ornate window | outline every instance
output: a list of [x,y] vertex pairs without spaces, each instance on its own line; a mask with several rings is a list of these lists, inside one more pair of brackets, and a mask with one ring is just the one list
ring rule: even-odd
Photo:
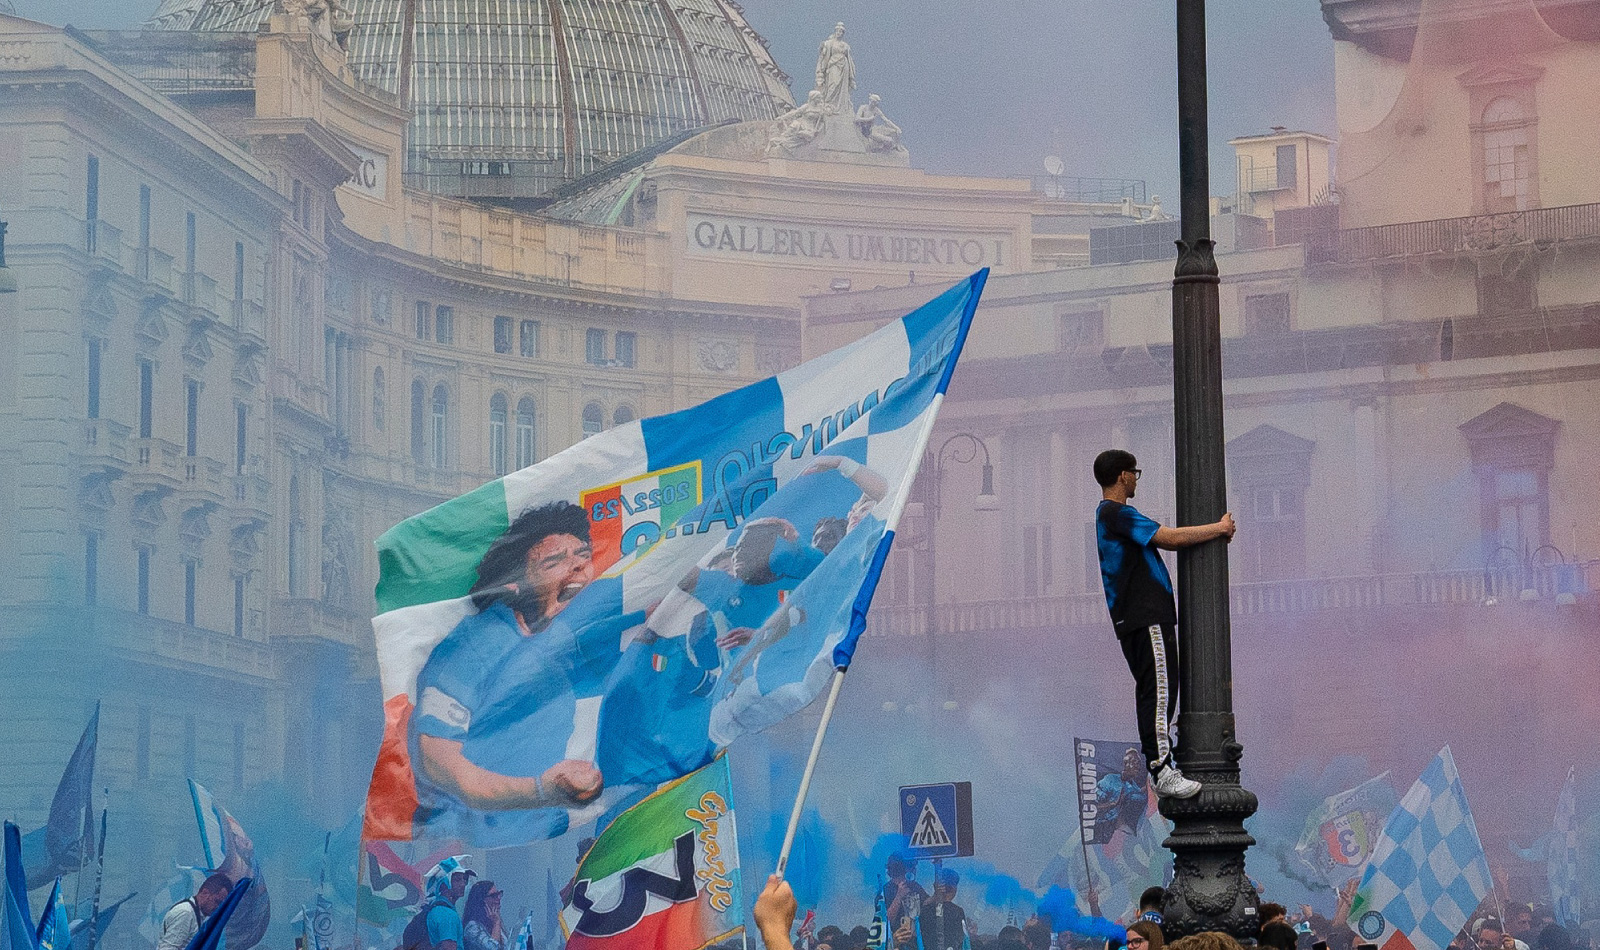
[[1511,403],[1502,403],[1459,426],[1469,443],[1473,467],[1479,479],[1483,549],[1487,560],[1508,552],[1511,560],[1526,557],[1550,540],[1549,477],[1554,465],[1554,444],[1559,422]]
[[1474,177],[1472,210],[1477,213],[1506,213],[1538,207],[1536,84],[1543,73],[1540,68],[1521,63],[1504,61],[1476,68],[1458,77],[1458,82],[1467,89]]
[[508,401],[505,395],[497,392],[491,397],[489,413],[489,450],[491,469],[497,477],[507,474],[507,451]]
[[613,414],[612,423],[615,427],[632,422],[636,417],[634,411],[631,406],[623,405],[616,408]]
[[1228,443],[1229,484],[1235,495],[1234,508],[1242,519],[1248,519],[1249,530],[1240,532],[1237,543],[1230,547],[1230,565],[1237,566],[1243,581],[1263,581],[1303,577],[1305,568],[1306,528],[1304,498],[1310,483],[1310,461],[1314,442],[1264,424]]
[[494,316],[493,321],[493,349],[496,354],[510,354],[512,347],[512,319],[507,316]]
[[447,441],[448,429],[448,392],[445,384],[441,383],[436,385],[433,391],[431,405],[431,463],[435,469],[446,469],[448,461]]
[[518,401],[516,419],[516,465],[519,470],[535,464],[536,456],[535,404],[531,396],[524,396]]
[[607,356],[607,337],[605,331],[598,329],[588,329],[586,335],[586,362],[592,365],[606,365],[608,361]]
[[604,415],[602,407],[597,403],[589,403],[584,407],[582,415],[582,431],[585,438],[598,434],[604,429]]
[[520,356],[527,358],[539,358],[539,335],[540,325],[538,321],[532,320],[521,320],[519,331],[519,338]]
[[1529,206],[1531,172],[1530,123],[1522,104],[1508,95],[1492,99],[1481,115],[1482,157],[1485,210],[1491,212],[1526,210]]

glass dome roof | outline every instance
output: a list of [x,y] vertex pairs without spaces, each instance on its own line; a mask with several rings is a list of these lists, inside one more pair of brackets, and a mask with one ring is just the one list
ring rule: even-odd
[[[794,106],[787,79],[733,0],[342,0],[355,24],[348,41],[349,64],[362,81],[397,95],[415,113],[408,127],[406,183],[432,192],[477,198],[528,199],[684,132],[729,121],[769,119]],[[164,0],[147,25],[155,29],[253,33],[271,13],[275,0]]]

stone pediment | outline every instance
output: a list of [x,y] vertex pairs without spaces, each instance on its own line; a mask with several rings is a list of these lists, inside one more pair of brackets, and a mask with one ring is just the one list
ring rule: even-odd
[[213,352],[209,339],[207,327],[208,320],[196,320],[190,323],[187,337],[183,350],[184,358],[203,367],[212,358]]
[[1291,483],[1304,485],[1309,483],[1311,455],[1316,443],[1270,425],[1260,425],[1227,443],[1226,455],[1230,468],[1230,479],[1242,485],[1284,484]]
[[1465,87],[1474,87],[1517,84],[1524,85],[1531,84],[1539,79],[1545,71],[1541,68],[1521,63],[1507,62],[1480,66],[1456,76],[1458,83]]
[[233,374],[234,381],[245,386],[258,386],[262,381],[261,367],[263,354],[260,347],[253,345],[244,345],[239,351],[237,356]]
[[1559,421],[1508,402],[1503,402],[1459,426],[1460,430],[1470,441],[1536,435],[1551,436],[1560,425]]
[[183,540],[190,542],[198,542],[208,539],[211,534],[209,519],[212,506],[206,505],[191,507],[184,512],[180,522],[180,535]]
[[81,479],[78,497],[79,503],[87,508],[103,512],[109,511],[115,504],[111,483],[117,478],[117,473],[104,471],[86,475]]
[[158,295],[145,298],[142,313],[135,327],[135,333],[149,346],[158,347],[167,339],[169,332],[166,320],[162,312],[166,299]]
[[247,519],[232,526],[230,531],[229,548],[234,556],[241,559],[248,559],[259,553],[261,549],[260,539],[265,527],[265,522],[260,519]]
[[170,490],[165,489],[155,489],[140,493],[133,500],[131,517],[136,524],[149,528],[158,528],[168,520],[164,507],[164,501]]
[[1297,436],[1271,425],[1260,425],[1227,443],[1229,457],[1255,457],[1268,455],[1309,454],[1315,446],[1314,441]]
[[1548,469],[1554,465],[1554,443],[1559,421],[1508,402],[1503,402],[1461,425],[1459,429],[1468,440],[1474,466],[1480,468],[1525,468]]
[[115,322],[119,312],[115,299],[109,288],[109,281],[103,276],[91,278],[91,286],[83,305],[86,315],[96,318],[103,323]]

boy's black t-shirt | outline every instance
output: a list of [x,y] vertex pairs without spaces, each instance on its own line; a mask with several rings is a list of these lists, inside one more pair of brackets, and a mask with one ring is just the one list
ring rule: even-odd
[[1175,601],[1171,579],[1153,539],[1160,526],[1131,506],[1106,499],[1100,502],[1096,512],[1097,543],[1104,589],[1111,618],[1118,637],[1154,624],[1176,624]]

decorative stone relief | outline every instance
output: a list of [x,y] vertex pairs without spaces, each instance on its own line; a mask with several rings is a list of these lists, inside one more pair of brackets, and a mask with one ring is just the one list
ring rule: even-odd
[[738,364],[738,348],[732,341],[720,340],[703,340],[698,343],[698,360],[700,368],[709,372],[728,373],[735,371]]

